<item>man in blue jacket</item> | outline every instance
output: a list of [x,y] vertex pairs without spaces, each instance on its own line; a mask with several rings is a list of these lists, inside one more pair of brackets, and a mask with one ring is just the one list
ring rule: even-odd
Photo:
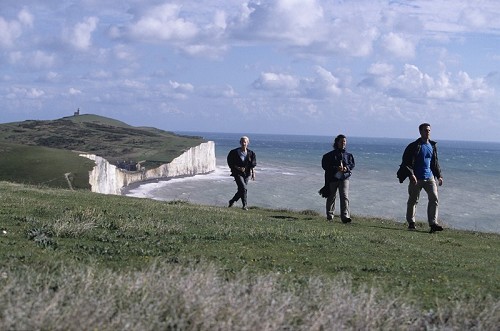
[[397,175],[401,183],[407,178],[409,178],[407,209],[406,218],[409,230],[415,230],[415,222],[416,206],[418,203],[421,190],[424,189],[428,196],[427,216],[430,228],[430,232],[442,231],[443,227],[437,223],[438,211],[438,194],[437,183],[440,187],[443,183],[443,180],[438,160],[437,145],[435,141],[430,140],[431,127],[429,123],[424,123],[419,126],[420,138],[408,145],[403,153],[402,162]]

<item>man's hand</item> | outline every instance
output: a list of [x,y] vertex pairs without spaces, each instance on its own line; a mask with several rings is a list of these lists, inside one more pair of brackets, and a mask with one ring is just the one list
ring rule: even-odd
[[255,173],[252,169],[251,175],[251,179],[254,180],[255,180]]
[[438,185],[441,186],[443,185],[443,178],[441,177],[439,178],[438,179]]

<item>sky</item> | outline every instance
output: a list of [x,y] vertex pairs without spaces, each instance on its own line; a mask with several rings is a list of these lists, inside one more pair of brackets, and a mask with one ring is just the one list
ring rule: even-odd
[[0,123],[54,119],[72,115],[79,108],[81,114],[95,114],[120,120],[134,126],[148,126],[170,131],[232,132],[245,134],[264,133],[311,135],[410,138],[418,137],[418,125],[426,121],[432,125],[432,139],[487,141],[500,142],[500,2],[496,0],[394,0],[390,1],[368,0],[178,0],[0,0]]

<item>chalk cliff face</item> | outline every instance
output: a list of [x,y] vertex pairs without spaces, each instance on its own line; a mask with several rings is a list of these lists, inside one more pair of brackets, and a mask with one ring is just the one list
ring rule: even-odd
[[157,168],[144,171],[131,172],[120,169],[110,163],[104,158],[91,154],[80,154],[80,156],[88,158],[95,161],[96,165],[89,174],[89,181],[92,192],[121,195],[123,188],[130,184],[153,179],[208,173],[216,169],[215,144],[212,140],[191,148],[169,163],[164,164]]

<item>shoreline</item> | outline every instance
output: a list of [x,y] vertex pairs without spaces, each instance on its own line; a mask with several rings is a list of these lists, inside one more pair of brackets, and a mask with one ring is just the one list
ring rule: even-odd
[[126,186],[124,186],[121,190],[121,194],[119,195],[126,196],[129,194],[131,190],[134,190],[138,188],[143,185],[152,184],[171,181],[172,180],[179,179],[190,178],[201,175],[208,175],[214,172],[215,171],[210,171],[212,172],[190,175],[183,175],[172,177],[166,177],[150,179],[142,181],[132,183]]

